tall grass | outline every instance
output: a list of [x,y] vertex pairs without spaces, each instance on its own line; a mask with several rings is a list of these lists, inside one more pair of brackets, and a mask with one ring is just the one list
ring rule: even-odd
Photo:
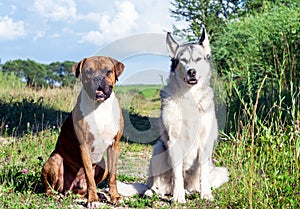
[[224,140],[218,144],[215,154],[226,157],[224,164],[229,166],[231,172],[232,187],[237,186],[226,191],[235,196],[231,203],[231,207],[260,208],[300,208],[300,202],[299,194],[300,188],[299,180],[300,139],[299,119],[300,95],[299,40],[299,8],[291,6],[290,8],[276,6],[269,13],[250,16],[237,22],[229,23],[223,34],[217,38],[214,48],[214,65],[224,82],[224,91],[226,92],[227,116],[226,130],[221,135]]
[[39,131],[48,126],[60,126],[64,120],[64,116],[71,110],[74,104],[74,99],[77,95],[73,88],[43,88],[36,90],[26,87],[26,84],[22,83],[19,78],[18,78],[12,74],[0,72],[1,87],[0,90],[0,134],[20,135],[29,131]]
[[[252,101],[255,100],[255,96],[261,82],[266,74],[268,78],[262,89],[258,104],[257,113],[262,121],[274,131],[283,126],[293,126],[299,117],[299,111],[300,101],[299,96],[300,92],[299,49],[299,30],[300,26],[299,7],[292,5],[290,7],[280,6],[275,6],[267,13],[253,15],[228,24],[223,34],[219,34],[213,47],[214,64],[219,73],[225,80],[225,89],[227,93],[226,99],[229,111],[228,112],[227,131],[239,131],[239,126],[238,122],[249,119],[241,111]],[[242,104],[237,93],[236,89],[233,89],[233,83],[238,89],[239,94],[242,95],[245,105]]]

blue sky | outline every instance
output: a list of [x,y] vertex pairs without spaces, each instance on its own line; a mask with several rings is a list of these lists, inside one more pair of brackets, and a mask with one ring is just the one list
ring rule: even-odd
[[[1,63],[11,60],[18,59],[31,59],[41,63],[48,64],[52,62],[69,60],[74,61],[79,61],[83,58],[95,55],[114,55],[130,67],[124,78],[141,71],[149,69],[168,70],[169,60],[166,55],[164,42],[166,31],[172,31],[173,24],[179,27],[184,27],[185,23],[175,22],[174,18],[170,17],[170,1],[166,0],[149,0],[145,1],[139,0],[65,0],[1,0],[0,5],[0,41],[1,49],[0,53]],[[133,37],[145,34],[149,38],[136,41]],[[119,40],[123,41],[119,46],[115,47],[113,53],[111,53],[111,46]],[[123,50],[128,51],[125,57],[116,55]],[[151,34],[161,35],[160,40],[151,37]],[[158,51],[153,50],[148,44],[159,47]],[[145,50],[141,49],[137,51],[134,47],[142,48],[146,42]]]

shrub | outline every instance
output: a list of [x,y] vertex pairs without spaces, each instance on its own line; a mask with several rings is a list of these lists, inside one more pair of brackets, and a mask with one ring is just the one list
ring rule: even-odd
[[[220,75],[224,76],[226,83],[228,113],[227,118],[229,118],[227,130],[232,132],[234,127],[238,127],[236,123],[245,119],[245,114],[242,114],[242,110],[246,108],[245,105],[250,104],[254,100],[260,84],[266,75],[267,79],[262,89],[261,95],[258,108],[258,117],[269,125],[274,124],[276,129],[276,124],[291,124],[295,122],[298,114],[299,98],[300,74],[299,70],[300,16],[300,8],[296,6],[290,5],[289,7],[281,6],[275,6],[266,13],[257,14],[240,19],[229,23],[225,29],[224,33],[218,35],[213,46],[214,64]],[[240,96],[244,97],[242,102]]]

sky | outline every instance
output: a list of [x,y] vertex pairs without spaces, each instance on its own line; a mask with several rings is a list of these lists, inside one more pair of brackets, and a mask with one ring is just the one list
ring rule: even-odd
[[[169,70],[169,60],[165,46],[165,36],[167,31],[172,31],[173,25],[179,27],[185,27],[186,23],[182,22],[176,22],[174,18],[170,17],[171,2],[167,0],[148,0],[146,1],[138,0],[65,0],[0,0],[0,56],[2,64],[9,60],[22,59],[31,59],[41,63],[48,64],[52,62],[58,61],[62,62],[68,60],[77,62],[86,57],[97,55],[112,56],[125,64],[125,71],[122,79],[125,83],[133,76],[139,77],[145,71],[153,70],[161,75]],[[145,73],[148,80],[152,79],[149,74]]]

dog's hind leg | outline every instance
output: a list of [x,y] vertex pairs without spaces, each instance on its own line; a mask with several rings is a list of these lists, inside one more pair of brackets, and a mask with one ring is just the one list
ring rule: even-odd
[[184,179],[185,189],[190,193],[200,193],[200,185],[199,181],[200,177],[200,166],[198,166],[190,170],[185,172]]
[[50,157],[45,164],[42,169],[42,182],[46,190],[46,195],[53,195],[53,191],[56,190],[54,191],[62,192],[64,187],[64,174],[63,159],[60,155],[56,153],[52,153]]

